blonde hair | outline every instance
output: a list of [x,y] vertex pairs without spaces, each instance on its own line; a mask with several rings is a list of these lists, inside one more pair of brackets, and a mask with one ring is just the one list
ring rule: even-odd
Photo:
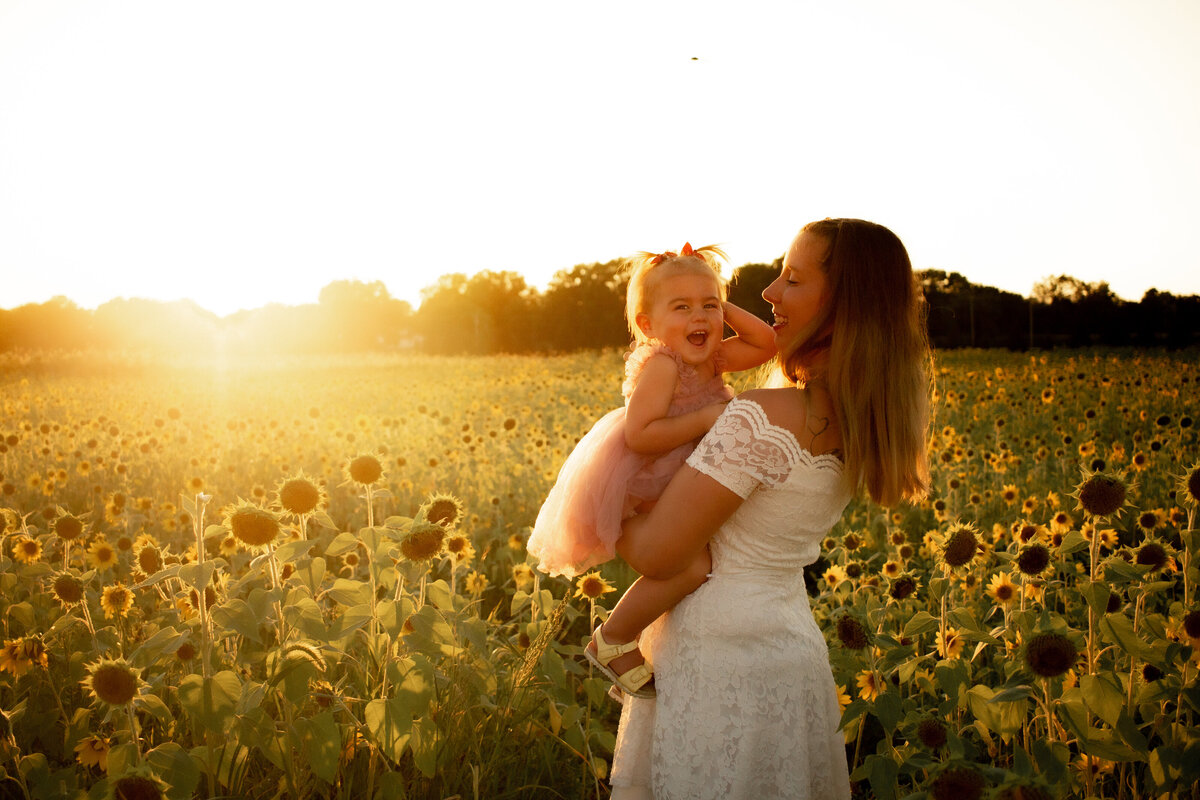
[[635,320],[639,314],[647,313],[652,305],[655,291],[664,279],[681,274],[692,274],[712,277],[716,283],[720,300],[725,301],[727,291],[725,282],[720,273],[720,260],[727,260],[727,254],[715,244],[692,249],[686,242],[680,253],[669,251],[659,254],[644,252],[637,253],[626,260],[626,268],[629,272],[625,314],[630,332],[635,342],[644,343],[647,339]]
[[[782,371],[792,383],[825,377],[840,423],[845,470],[855,489],[865,485],[873,501],[888,506],[925,497],[931,484],[926,443],[930,417],[932,359],[927,336],[924,300],[903,243],[885,226],[857,219],[827,219],[807,224],[800,233],[819,236],[829,245],[821,264],[827,283],[827,300],[797,347],[779,357]],[[823,353],[828,354],[826,375],[817,374]]]

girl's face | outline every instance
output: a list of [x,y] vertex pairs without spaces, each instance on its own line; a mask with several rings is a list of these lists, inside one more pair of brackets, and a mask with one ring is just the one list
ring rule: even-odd
[[703,275],[683,273],[663,278],[654,289],[648,311],[637,315],[636,323],[647,337],[657,339],[679,354],[685,363],[698,365],[713,357],[721,341],[723,332],[723,309],[716,280]]
[[775,344],[779,353],[791,353],[799,342],[800,335],[816,317],[827,299],[828,285],[821,264],[829,245],[823,237],[810,233],[801,233],[793,243],[785,258],[780,275],[761,294],[771,304],[774,315]]

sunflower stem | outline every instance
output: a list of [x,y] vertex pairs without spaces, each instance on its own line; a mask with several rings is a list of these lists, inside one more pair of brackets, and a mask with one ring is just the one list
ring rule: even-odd
[[132,700],[126,704],[126,708],[130,730],[131,744],[135,747],[136,761],[137,765],[141,767],[142,761],[142,756],[138,726]]

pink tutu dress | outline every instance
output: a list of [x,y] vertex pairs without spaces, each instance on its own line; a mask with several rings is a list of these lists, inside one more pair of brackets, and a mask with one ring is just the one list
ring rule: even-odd
[[[657,499],[694,448],[698,439],[658,455],[643,455],[630,450],[625,441],[625,405],[604,415],[580,441],[568,457],[540,511],[526,548],[539,560],[538,568],[550,574],[573,577],[614,557],[622,521],[633,515],[640,503]],[[627,402],[647,361],[654,355],[665,354],[675,359],[680,376],[667,416],[691,412],[710,404],[729,401],[734,395],[722,378],[723,364],[718,353],[714,377],[705,380],[675,352],[659,342],[639,344],[627,357],[622,392]]]

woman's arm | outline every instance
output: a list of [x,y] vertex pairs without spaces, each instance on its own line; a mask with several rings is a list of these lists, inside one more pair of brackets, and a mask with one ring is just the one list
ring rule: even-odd
[[670,578],[682,571],[704,547],[721,526],[744,501],[740,496],[709,476],[685,465],[674,476],[661,497],[650,512],[633,517],[623,523],[622,534],[617,543],[617,551],[635,570],[649,578],[659,580]]
[[678,379],[678,366],[671,357],[659,354],[651,357],[644,366],[626,408],[625,431],[626,444],[635,452],[648,455],[666,452],[706,434],[719,415],[724,405],[716,404],[691,412],[674,416],[667,416]]
[[729,302],[723,303],[725,323],[734,330],[737,335],[724,340],[721,344],[722,352],[725,358],[727,371],[735,372],[756,367],[769,361],[776,353],[773,328],[751,313]]

